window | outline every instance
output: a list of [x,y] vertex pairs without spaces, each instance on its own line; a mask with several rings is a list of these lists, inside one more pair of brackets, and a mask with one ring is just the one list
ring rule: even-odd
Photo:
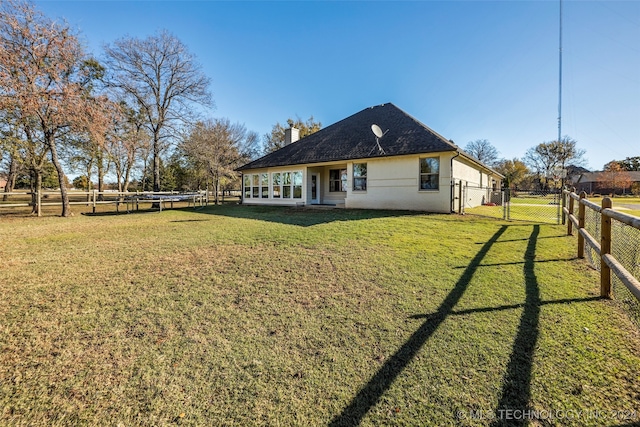
[[302,198],[302,181],[303,181],[302,177],[303,175],[301,171],[297,171],[292,173],[293,177],[293,198]]
[[367,163],[355,163],[353,166],[353,191],[366,191],[367,187]]
[[435,190],[439,189],[439,158],[420,158],[420,190]]
[[291,198],[291,173],[289,172],[285,172],[281,175],[283,175],[283,188],[282,186],[283,194],[283,198]]
[[268,198],[269,196],[269,182],[268,173],[265,173],[261,174],[261,197],[264,198]]
[[347,192],[347,169],[331,169],[329,172],[329,181],[330,179],[329,190],[331,192]]
[[242,185],[243,187],[243,194],[245,198],[260,198],[267,199],[271,197],[275,199],[289,199],[293,198],[302,199],[303,177],[303,171],[289,171],[287,172],[275,172],[270,174],[267,172],[243,175]]
[[252,177],[252,197],[254,198],[258,198],[260,197],[259,192],[260,191],[259,184],[259,177],[261,177],[257,174],[253,174]]
[[280,198],[281,196],[281,182],[282,184],[281,178],[281,174],[279,173],[274,173],[272,174],[273,194],[273,198]]
[[249,175],[244,175],[243,177],[244,197],[246,198],[250,198],[251,196],[251,176]]

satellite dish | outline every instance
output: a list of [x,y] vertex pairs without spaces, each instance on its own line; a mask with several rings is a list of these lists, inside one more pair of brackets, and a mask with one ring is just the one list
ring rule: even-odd
[[372,124],[371,128],[373,132],[377,138],[381,138],[384,134],[379,126],[375,124]]
[[375,124],[372,124],[371,128],[373,132],[376,137],[376,145],[372,150],[371,152],[375,151],[376,147],[378,149],[379,153],[384,154],[386,154],[384,150],[381,146],[379,142],[379,139],[383,137],[388,131],[383,132],[379,126]]

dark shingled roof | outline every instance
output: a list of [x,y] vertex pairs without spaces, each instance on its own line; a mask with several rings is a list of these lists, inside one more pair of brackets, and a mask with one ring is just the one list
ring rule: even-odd
[[[449,151],[460,151],[456,145],[441,136],[391,103],[370,107],[301,139],[263,157],[238,168],[239,171],[269,167],[317,163],[390,156]],[[375,137],[371,129],[372,124],[376,124],[384,131],[389,130],[379,141],[385,155],[377,149]]]
[[[578,179],[577,183],[585,183],[607,181],[611,181],[612,177],[611,172],[586,172],[581,174],[579,179]],[[614,175],[620,174],[621,175],[633,182],[640,182],[640,171],[622,171],[618,172],[613,172]]]

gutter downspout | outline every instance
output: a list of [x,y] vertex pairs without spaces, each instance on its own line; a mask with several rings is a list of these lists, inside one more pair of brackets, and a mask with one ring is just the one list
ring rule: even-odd
[[243,205],[244,203],[244,174],[245,173],[241,172],[240,179],[241,188],[240,189],[240,205]]
[[450,194],[451,200],[451,213],[455,213],[455,181],[453,173],[453,163],[454,159],[460,156],[460,152],[456,150],[456,155],[451,158],[450,162],[450,166],[451,182],[450,188],[451,196]]

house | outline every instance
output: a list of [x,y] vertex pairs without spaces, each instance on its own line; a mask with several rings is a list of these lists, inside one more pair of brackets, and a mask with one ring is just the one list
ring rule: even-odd
[[577,193],[584,191],[588,194],[592,194],[596,193],[603,194],[630,194],[635,183],[640,183],[640,171],[621,171],[619,172],[609,171],[603,172],[588,172],[582,173],[574,183]]
[[391,103],[365,109],[298,141],[296,128],[286,131],[287,146],[238,168],[242,175],[242,203],[254,205],[330,205],[349,208],[382,209],[397,209],[449,213],[460,209],[461,186],[478,188],[482,191],[467,192],[474,195],[464,199],[466,208],[491,201],[491,192],[500,188],[503,176],[463,151],[453,143],[438,134]]

